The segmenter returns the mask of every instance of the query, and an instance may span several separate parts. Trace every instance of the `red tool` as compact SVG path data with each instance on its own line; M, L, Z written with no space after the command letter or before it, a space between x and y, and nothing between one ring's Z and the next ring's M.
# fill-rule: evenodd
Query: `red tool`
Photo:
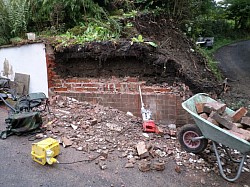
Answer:
M143 121L143 131L146 132L156 132L156 126L153 120L146 120L148 121Z
M148 109L145 108L144 105L142 98L142 95L140 86L139 85L139 90L141 102L141 112L143 120L143 131L146 132L156 132L157 127L156 126L153 120L152 119L152 112Z

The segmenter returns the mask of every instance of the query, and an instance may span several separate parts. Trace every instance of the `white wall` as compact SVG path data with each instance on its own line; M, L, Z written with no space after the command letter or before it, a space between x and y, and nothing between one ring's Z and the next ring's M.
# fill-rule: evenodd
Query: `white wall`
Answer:
M8 62L9 66L9 70L10 74L6 76L12 80L14 80L15 73L19 73L26 74L30 75L30 80L29 93L36 92L44 92L48 97L48 88L47 71L46 58L45 49L45 45L42 43L37 43L33 44L30 44L19 46L3 48L0 48L0 75L3 76L4 70L4 63ZM5 68L6 70L6 65Z

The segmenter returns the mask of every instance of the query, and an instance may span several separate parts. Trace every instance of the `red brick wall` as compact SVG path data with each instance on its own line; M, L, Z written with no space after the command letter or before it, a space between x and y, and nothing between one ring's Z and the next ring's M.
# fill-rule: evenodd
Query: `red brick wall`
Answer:
M47 52L48 82L49 88L53 88L55 93L75 98L81 101L87 101L94 104L98 103L105 106L110 106L125 112L130 111L135 115L141 117L140 109L141 105L139 91L139 86L140 84L143 95L143 101L149 108L152 112L153 119L157 122L167 124L173 123L182 125L192 121L189 115L181 106L182 98L178 92L171 87L147 86L146 87L145 82L137 80L139 79L135 77L115 78L117 77L102 79L104 78L76 78L78 77L64 79L55 73L54 69L56 65L54 59L53 53L50 48Z
M136 78L132 77L124 78L119 79L114 77L110 79L84 78L54 79L54 91L59 94L66 96L75 98L81 101L86 101L90 102L94 104L100 104L106 106L110 106L118 109L125 112L129 111L137 116L141 116L140 110L141 106L139 91L139 86L140 84L143 95L143 101L149 108L152 112L153 116L153 119L157 122L168 124L170 123L181 124L189 123L190 119L189 115L182 109L181 104L182 100L181 96L177 93L172 92L171 88L166 88L155 86L145 86L145 82L140 81Z

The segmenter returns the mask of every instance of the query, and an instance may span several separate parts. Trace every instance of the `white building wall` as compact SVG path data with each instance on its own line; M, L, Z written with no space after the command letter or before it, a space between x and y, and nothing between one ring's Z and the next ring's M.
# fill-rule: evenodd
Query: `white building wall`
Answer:
M30 44L19 46L10 47L4 48L0 48L0 76L6 75L4 77L8 77L9 78L13 81L14 79L15 73L19 73L26 74L30 75L30 80L29 93L36 92L44 92L48 97L48 90L47 69L46 60L45 45L42 43L33 43L35 44ZM6 64L8 64L9 72L7 76L6 74Z

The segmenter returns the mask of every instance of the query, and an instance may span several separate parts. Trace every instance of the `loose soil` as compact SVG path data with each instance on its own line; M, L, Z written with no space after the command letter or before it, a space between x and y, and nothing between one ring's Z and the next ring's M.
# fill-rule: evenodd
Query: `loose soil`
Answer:
M124 38L118 41L98 42L94 42L83 45L76 45L63 48L58 47L55 55L56 65L56 72L62 77L108 77L115 76L122 77L127 76L138 77L149 85L152 84L167 84L172 85L177 82L183 82L188 86L193 93L204 92L210 93L211 92L215 93L219 91L219 83L209 69L206 61L195 49L194 43L189 40L175 25L173 22L162 17L155 18L150 15L143 15L133 20L129 20L135 25L135 29L127 33ZM143 42L137 42L131 43L131 38L140 34L144 37L144 41L152 41L158 44L157 49Z

